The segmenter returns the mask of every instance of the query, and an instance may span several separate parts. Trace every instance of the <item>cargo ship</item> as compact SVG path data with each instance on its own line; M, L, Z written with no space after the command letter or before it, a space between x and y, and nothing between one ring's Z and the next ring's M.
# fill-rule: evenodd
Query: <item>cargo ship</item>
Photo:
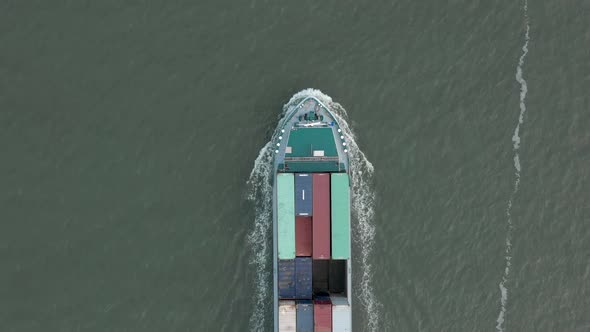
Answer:
M309 95L294 101L280 122L273 143L274 156L273 213L273 264L274 332L289 331L308 332L317 331L352 331L351 306L351 204L348 149L344 134L333 112L316 97Z

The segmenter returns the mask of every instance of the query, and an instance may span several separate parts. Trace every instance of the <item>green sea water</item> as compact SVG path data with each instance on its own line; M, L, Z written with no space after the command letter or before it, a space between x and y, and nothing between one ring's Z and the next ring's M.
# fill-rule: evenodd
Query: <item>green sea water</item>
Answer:
M264 187L257 182L255 158L270 139L285 103L302 88L318 88L344 109L358 148L366 157L356 164L369 201L356 205L354 259L353 331L589 331L590 323L590 6L587 0L545 1L516 1L232 1L3 1L0 7L0 331L271 331L270 293L261 288L272 272L263 248L271 236L259 221L264 217Z

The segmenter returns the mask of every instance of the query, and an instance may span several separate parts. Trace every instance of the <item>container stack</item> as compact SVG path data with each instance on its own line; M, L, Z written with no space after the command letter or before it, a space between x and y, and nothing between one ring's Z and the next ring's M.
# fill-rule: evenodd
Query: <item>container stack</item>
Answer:
M329 297L317 297L314 301L314 332L332 332L332 308L331 303Z
M277 213L278 259L279 331L324 332L351 332L351 309L347 295L347 263L351 256L350 237L350 187L348 173L278 173L277 178Z
M296 276L295 267L295 260L279 260L278 269L278 277L279 299L294 299L296 291L295 288L295 274Z
M296 315L296 306L295 301L279 301L279 331L296 331L297 322Z
M330 297L332 305L332 332L348 332L352 331L351 318L351 308L347 298L342 295L331 295Z
M345 260L350 258L350 204L349 181L348 173L332 173L330 182L331 186L331 242L332 246L331 259Z
M296 256L301 257L312 257L312 216L296 216L295 226L296 228L295 236L296 238Z
M296 307L296 324L297 322L296 331L299 332L314 332L314 315L313 302L310 300L298 300Z
M312 259L309 257L295 257L295 299L312 299L313 292L312 291Z
M295 193L294 188L293 173L279 173L277 176L277 201L278 253L279 259L295 259L295 202Z
M311 216L312 214L313 191L312 190L312 178L311 174L297 173L299 174L295 174L295 194L296 198L295 205L295 211L296 215L301 216Z
M313 218L312 236L313 240L312 249L313 259L321 259L330 260L330 174L326 173L313 173Z

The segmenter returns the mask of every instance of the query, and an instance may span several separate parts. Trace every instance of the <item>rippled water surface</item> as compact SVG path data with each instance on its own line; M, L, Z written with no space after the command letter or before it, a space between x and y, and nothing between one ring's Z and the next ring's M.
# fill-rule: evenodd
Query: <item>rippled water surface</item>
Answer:
M270 283L271 251L269 220L265 147L292 95L306 88L317 88L349 126L356 160L353 260L354 294L353 326L355 331L581 331L590 330L590 96L590 5L586 0L555 1L301 1L297 2L249 1L226 3L210 1L6 1L0 7L0 331L271 331Z

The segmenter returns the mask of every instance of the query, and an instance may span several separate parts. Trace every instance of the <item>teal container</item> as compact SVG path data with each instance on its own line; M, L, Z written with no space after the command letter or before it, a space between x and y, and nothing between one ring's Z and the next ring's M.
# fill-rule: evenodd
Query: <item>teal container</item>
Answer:
M350 187L348 174L344 173L331 173L331 253L332 259L349 259L351 250L350 243Z
M296 255L295 252L295 200L294 177L293 173L277 173L277 217L278 239L278 251L279 259L294 259Z

